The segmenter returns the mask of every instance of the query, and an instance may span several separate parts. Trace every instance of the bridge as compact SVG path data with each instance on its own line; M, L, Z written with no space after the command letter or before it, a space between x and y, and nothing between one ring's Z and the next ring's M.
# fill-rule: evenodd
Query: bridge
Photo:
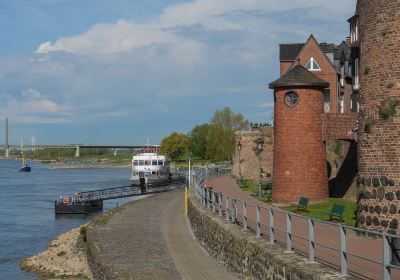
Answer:
M24 145L24 148L29 149L43 149L56 148L75 149L75 157L80 157L80 149L83 148L97 148L114 149L114 155L116 155L116 149L142 149L148 147L147 145L100 145L92 144L94 145L88 144L55 144L57 145L49 144L44 144L40 145ZM12 149L21 149L20 145L16 145L10 144L12 145L4 145L5 154L5 158L9 158L9 150ZM151 147L159 147L159 145L151 145Z

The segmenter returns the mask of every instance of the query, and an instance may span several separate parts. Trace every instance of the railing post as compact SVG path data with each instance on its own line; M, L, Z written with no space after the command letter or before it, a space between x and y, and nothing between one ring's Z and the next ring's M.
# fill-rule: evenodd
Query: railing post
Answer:
M228 220L229 220L229 199L228 195L225 195L225 219Z
M308 219L308 230L309 248L309 260L310 262L314 262L315 260L315 251L314 234L314 222L312 219Z
M286 246L287 251L292 251L292 242L291 225L291 218L292 218L290 213L286 213Z
M236 215L237 217L236 208L236 200L233 196L232 198L232 213L231 217L232 223L236 223Z
M260 208L257 204L256 209L256 238L260 238L261 234L260 233Z
M212 190L210 191L211 195L212 210L213 213L215 213L215 192Z
M201 187L201 202L204 207L205 204L205 191L203 187Z
M246 230L247 230L247 206L245 201L242 202L242 206L243 222L243 229Z
M270 208L268 209L269 215L269 229L270 237L269 235L270 242L271 244L275 243L274 232L274 216L272 208Z
M219 216L222 216L222 193L218 193L218 208Z
M211 190L209 189L207 189L207 208L210 209L211 207Z
M340 263L341 275L347 275L347 263L346 244L346 230L342 224L339 225L340 237Z
M383 279L385 280L389 280L391 276L390 275L390 258L391 250L389 242L388 237L384 232L382 236L383 246Z

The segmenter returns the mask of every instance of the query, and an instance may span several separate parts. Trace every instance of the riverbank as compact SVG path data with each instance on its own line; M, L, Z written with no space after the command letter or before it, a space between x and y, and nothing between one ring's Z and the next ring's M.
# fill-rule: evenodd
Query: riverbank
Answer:
M46 251L25 259L21 261L20 265L24 270L37 273L40 276L48 278L60 278L64 277L67 278L92 279L92 275L87 260L85 244L83 239L84 237L80 232L80 228L75 228L59 236L48 243L48 248ZM81 226L86 228L88 224Z
M49 169L55 170L66 169L90 169L97 168L95 169L108 168L129 168L130 166L130 164L81 164L77 165L49 165Z

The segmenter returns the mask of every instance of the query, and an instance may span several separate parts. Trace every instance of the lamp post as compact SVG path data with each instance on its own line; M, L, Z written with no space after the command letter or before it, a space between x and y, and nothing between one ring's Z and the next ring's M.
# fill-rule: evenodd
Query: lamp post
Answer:
M192 176L191 171L191 160L192 154L191 152L189 157L189 161L188 165L189 163L188 170L189 168L188 172L189 170L188 185L190 189L191 183L191 174Z
M258 138L257 141L257 148L259 155L259 174L258 191L258 197L261 197L261 193L262 179L262 170L261 163L263 147L264 142L262 138Z
M240 155L242 146L240 141L238 141L237 147L238 153L239 169L239 177L240 187L242 184L242 180L241 165L241 160Z

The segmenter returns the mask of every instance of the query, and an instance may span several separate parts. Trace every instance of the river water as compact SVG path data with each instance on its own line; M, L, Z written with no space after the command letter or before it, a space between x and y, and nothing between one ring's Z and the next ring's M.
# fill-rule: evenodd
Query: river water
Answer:
M54 201L61 195L73 195L75 192L128 185L130 172L128 168L102 169L78 169L50 170L47 165L31 162L32 172L28 173L17 172L21 163L17 160L0 160L0 279L38 279L35 274L26 272L19 268L19 260L47 249L47 242L57 236L90 220L94 216L88 215L70 215L54 216ZM124 199L105 201L104 208L106 210L122 204L132 199Z

